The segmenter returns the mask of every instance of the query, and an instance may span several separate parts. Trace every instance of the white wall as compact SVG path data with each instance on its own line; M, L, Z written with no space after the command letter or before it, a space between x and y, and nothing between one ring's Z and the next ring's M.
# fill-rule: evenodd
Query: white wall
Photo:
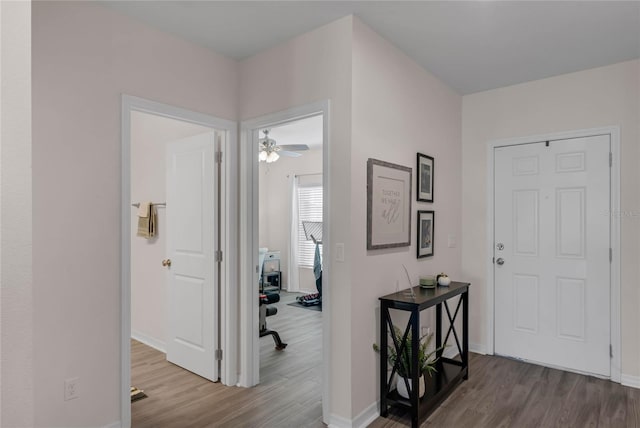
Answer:
M463 251L463 275L474 284L470 310L472 323L470 341L481 347L487 343L486 282L486 264L488 257L485 244L487 239L486 220L487 197L486 142L498 139L529 136L563 131L619 125L621 133L621 260L622 373L632 376L640 376L640 338L638 334L640 295L638 284L640 280L640 196L638 192L640 173L637 164L640 159L640 107L640 62L636 60L465 96L463 100L463 205L462 209Z
M91 2L35 2L33 6L33 269L35 426L104 426L119 420L120 416L120 117L121 93L134 95L231 120L237 120L237 63L199 47L145 26ZM79 399L63 402L63 380L70 377L79 377Z
M33 377L33 310L32 243L31 106L31 4L27 2L11 2L1 1L0 6L0 164L0 365L0 427L33 427L34 390Z
M133 337L164 351L166 342L166 277L167 269L161 265L161 260L166 259L166 208L158 205L158 230L156 236L149 240L136 236L137 218L137 208L131 207L131 222L133 230L131 234L131 328ZM143 201L166 202L166 172L165 145L169 142L211 131L212 129L190 123L139 112L131 112L131 203Z
M290 232L289 209L291 201L289 185L289 175L322 173L322 148L301 152L302 156L295 158L281 156L277 162L271 163L261 162L259 166L259 183L260 189L259 202L260 206L259 210L259 246L268 248L272 251L279 250L281 254L282 287L288 289L289 281L288 275L289 259L289 236ZM315 279L312 268L299 268L300 291L308 293L316 292Z
M461 242L461 97L357 19L354 23L353 46L353 92L351 178L352 198L351 207L352 229L350 235L352 250L352 293L358 296L357 302L353 301L351 316L352 345L351 374L353 407L352 416L356 417L378 399L377 369L379 360L371 345L378 340L379 320L379 297L396 291L396 280L400 281L400 288L408 288L402 264L406 265L416 284L419 275L447 272L455 281L467 280L461 273L461 247L447 248L447 238L450 233ZM366 164L369 157L411 167L413 171L412 195L411 246L394 249L367 251L366 246ZM415 194L416 152L435 157L434 203L417 202ZM417 210L435 210L434 256L420 259L416 258L416 214Z
M351 188L344 183L350 183L351 97L351 45L352 17L345 17L258 54L241 62L240 117L245 120L322 100L330 100L329 159L331 171L329 180L331 223L328 235L332 243L345 242L345 263L333 263L332 272L324 278L331 289L331 358L329 362L331 369L330 413L342 417L351 417L351 403L350 366L344 362L351 360L351 331L345 327L351 308L351 280L349 231L351 227L350 212Z

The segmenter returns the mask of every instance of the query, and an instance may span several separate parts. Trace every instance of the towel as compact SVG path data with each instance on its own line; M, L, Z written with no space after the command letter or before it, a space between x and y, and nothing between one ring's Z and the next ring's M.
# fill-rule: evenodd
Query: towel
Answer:
M138 212L138 223L137 236L142 237L146 239L150 239L154 237L156 233L157 225L157 209L153 204L149 203L141 203L140 208ZM143 205L147 208L142 211Z
M145 218L149 216L150 208L152 204L151 202L142 202L139 204L138 213L138 217L140 217Z

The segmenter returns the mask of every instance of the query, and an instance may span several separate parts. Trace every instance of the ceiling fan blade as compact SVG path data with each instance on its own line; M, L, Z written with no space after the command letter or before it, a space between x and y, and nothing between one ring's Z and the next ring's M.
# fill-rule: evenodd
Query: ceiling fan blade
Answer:
M304 151L309 150L309 149L308 145L304 144L292 144L290 145L280 145L278 146L282 149L280 150L293 151Z
M280 156L291 157L299 157L303 155L301 153L283 150L278 151L278 153Z

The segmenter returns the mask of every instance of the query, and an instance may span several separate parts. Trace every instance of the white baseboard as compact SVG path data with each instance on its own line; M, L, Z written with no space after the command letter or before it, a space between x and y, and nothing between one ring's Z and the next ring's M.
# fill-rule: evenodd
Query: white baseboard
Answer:
M104 428L122 428L121 422L119 421L115 421L117 422L113 422L103 427Z
M330 415L330 421L328 425L328 428L352 428L352 424L351 420L335 415L331 414L333 415Z
M371 424L378 416L378 409L379 405L378 402L373 402L352 420L347 419L340 416L331 415L328 428L365 428Z
M132 330L131 337L134 339L163 353L166 353L166 346L165 342L156 339L152 337L138 331Z
M357 416L354 418L352 427L357 428L365 428L371 424L379 415L378 408L379 410L379 404L377 401L372 403L366 408Z
M469 351L483 355L487 355L487 351L485 346L484 344L474 343L469 343Z
M640 389L640 376L636 376L623 374L621 376L621 383L622 385Z

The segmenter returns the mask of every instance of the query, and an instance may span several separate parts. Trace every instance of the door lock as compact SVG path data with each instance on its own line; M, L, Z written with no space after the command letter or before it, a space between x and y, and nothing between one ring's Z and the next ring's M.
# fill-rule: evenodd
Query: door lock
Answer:
M170 267L172 262L171 261L170 259L166 259L162 261L162 266L166 267Z
M503 258L499 258L496 260L496 264L500 265L500 266L504 264L505 262Z
M503 250L504 248L504 244L502 243L498 243L496 246L497 249L499 250Z

